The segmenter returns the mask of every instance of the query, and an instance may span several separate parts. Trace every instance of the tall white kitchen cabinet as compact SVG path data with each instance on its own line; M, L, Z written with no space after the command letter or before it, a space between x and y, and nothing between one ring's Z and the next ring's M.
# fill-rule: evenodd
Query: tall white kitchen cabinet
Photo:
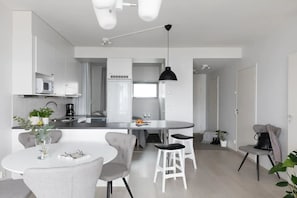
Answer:
M13 11L13 50L12 54L13 58L12 62L13 72L13 94L30 95L35 94L35 83L36 73L45 75L46 76L51 76L54 80L55 94L60 95L65 95L65 85L70 82L74 82L81 84L81 68L79 63L74 58L74 47L44 21L32 12L30 11Z
M107 60L107 122L131 122L132 118L132 59L124 58L112 58Z

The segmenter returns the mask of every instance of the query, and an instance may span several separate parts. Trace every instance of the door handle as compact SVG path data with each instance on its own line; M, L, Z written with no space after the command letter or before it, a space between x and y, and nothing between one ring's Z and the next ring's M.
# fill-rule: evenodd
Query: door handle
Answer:
M292 121L293 117L290 113L288 116L288 122L290 123Z

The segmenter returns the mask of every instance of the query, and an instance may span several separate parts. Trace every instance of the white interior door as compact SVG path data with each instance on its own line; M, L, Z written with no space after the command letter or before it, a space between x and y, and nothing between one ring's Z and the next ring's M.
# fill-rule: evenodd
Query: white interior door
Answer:
M237 115L237 148L242 145L253 144L255 143L254 136L255 134L252 127L256 122L256 70L256 66L246 68L238 71L237 78L237 107L236 111Z
M297 83L297 77L296 79L297 73L297 53L293 53L295 54L290 54L288 58L288 153L292 151L297 149L297 141L296 143L297 136L297 132L296 134L297 128L297 91L296 87Z

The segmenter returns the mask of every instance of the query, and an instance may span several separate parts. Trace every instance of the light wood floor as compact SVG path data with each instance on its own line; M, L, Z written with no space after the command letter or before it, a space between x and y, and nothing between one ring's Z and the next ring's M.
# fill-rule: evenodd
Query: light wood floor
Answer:
M196 150L196 156L198 168L195 171L190 160L186 160L186 176L188 188L189 189L185 190L181 178L166 180L166 192L162 194L161 187L161 176L158 175L157 183L153 184L153 178L157 152L151 143L144 151L134 151L133 161L129 181L130 187L135 198L222 198L278 198L283 197L285 189L274 186L278 180L275 175L269 175L265 169L260 169L260 180L258 183L256 176L256 168L254 163L249 160L246 161L241 170L237 172L238 167L243 157L235 152L228 150ZM114 187L113 190L112 198L130 198L127 190L123 187ZM106 197L106 187L98 187L96 197Z

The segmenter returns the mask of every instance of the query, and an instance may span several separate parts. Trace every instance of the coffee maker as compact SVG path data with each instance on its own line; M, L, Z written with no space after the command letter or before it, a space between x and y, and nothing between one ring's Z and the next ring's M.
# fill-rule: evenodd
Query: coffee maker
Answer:
M66 105L66 116L70 117L74 116L75 112L74 111L74 104L70 103L69 103L67 104Z

